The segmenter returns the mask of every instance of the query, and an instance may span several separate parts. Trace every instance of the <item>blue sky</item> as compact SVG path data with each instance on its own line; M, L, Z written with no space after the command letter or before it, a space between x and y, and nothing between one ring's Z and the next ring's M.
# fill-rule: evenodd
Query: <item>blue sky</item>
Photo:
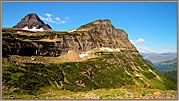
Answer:
M12 27L18 23L24 16L30 13L36 13L43 21L51 26L53 30L57 31L61 31L74 29L80 26L99 19L109 19L114 26L118 29L122 29L128 33L129 39L137 48L139 51L150 52L159 52L157 53L166 52L177 52L177 2L2 2L2 21L3 27Z

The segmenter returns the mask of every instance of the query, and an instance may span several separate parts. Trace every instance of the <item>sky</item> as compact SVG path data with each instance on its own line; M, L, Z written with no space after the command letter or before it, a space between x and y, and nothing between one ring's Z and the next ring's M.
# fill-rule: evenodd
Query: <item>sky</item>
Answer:
M68 30L75 29L90 22L100 19L104 20L105 19L109 19L116 29L123 29L128 35L129 39L137 48L140 52L144 52L146 53L151 52L160 53L173 52L177 52L177 2L2 2L2 27L5 28L13 27L15 25L25 16L30 13L36 13L40 18L43 21L51 26L53 30L58 31L63 31Z

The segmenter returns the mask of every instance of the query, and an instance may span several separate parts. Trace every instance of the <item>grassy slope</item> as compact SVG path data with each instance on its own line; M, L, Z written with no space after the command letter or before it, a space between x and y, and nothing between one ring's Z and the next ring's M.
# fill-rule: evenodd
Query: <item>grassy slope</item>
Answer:
M172 70L174 71L165 72L164 74L176 80L177 80L177 70Z
M101 58L91 59L87 61L79 62L54 63L40 64L35 64L31 63L21 64L18 67L15 63L11 63L11 65L7 65L7 63L3 62L3 88L8 90L4 90L3 95L5 96L9 94L25 93L29 94L33 94L37 95L37 94L49 91L51 89L65 90L76 91L86 91L94 89L107 88L111 89L112 88L116 88L128 85L136 85L136 81L141 88L141 86L150 88L167 89L176 89L176 84L168 79L168 78L158 72L154 69L152 68L148 65L147 67L143 65L145 61L141 61L140 56L133 54L133 59L126 55L116 55L118 56L110 55L102 56ZM132 73L135 71L130 65L128 65L132 63L128 61L130 60L135 61L135 65L141 66L139 67L143 68L137 71L140 72L145 76L144 80L138 79L140 78L136 76ZM119 63L115 63L111 64L106 61L111 59L115 59L112 61L119 60L125 62L126 63L119 66L114 66L118 64ZM150 72L146 69L148 67L152 69L162 80L163 82L157 79L156 78L154 74ZM126 70L131 74L129 75L124 71Z
M83 92L79 91L77 92L66 90L50 90L49 92L37 95L18 94L10 95L3 96L4 99L177 99L177 91L171 90L162 90L156 89L140 88L133 86L130 86L126 87L111 89L99 89ZM160 94L157 94L158 93Z

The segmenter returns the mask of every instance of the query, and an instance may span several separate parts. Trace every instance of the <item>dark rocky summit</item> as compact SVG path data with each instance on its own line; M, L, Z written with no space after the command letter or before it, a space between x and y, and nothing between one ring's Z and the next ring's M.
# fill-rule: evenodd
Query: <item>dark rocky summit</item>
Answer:
M21 29L27 26L28 26L29 29L33 29L31 28L36 27L38 29L43 28L45 30L52 30L52 29L49 25L44 23L36 14L32 13L30 14L29 14L22 19L21 20L17 25L13 26L13 28L20 28Z

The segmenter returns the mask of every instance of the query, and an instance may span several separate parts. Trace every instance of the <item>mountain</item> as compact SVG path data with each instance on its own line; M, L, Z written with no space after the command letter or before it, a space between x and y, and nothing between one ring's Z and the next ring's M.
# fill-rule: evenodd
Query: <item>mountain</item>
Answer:
M168 52L168 53L152 54L154 53L146 55L145 58L149 64L155 68L155 69L164 74L170 77L175 79L176 81L177 75L177 53L172 53Z
M144 58L149 55L159 54L160 53L148 52L140 52L140 53Z
M172 54L152 54L145 56L145 59L150 60L153 64L156 63L162 62L170 60L177 58L177 55L172 55L174 54L170 55Z
M177 57L176 53L163 53L159 54L152 54L145 56L145 59L151 61L154 66L154 68L158 70L159 72L163 73L172 71L177 70Z
M149 65L155 68L154 64L149 60L145 59Z
M128 50L136 52L138 52L134 45L129 42L128 38L127 33L122 30L123 29L118 29L114 28L114 27L109 20L98 20L82 26L76 29L76 31L69 31L53 32L41 35L36 36L30 35L32 36L25 35L27 36L17 35L13 37L25 39L31 41L18 41L14 42L6 40L3 40L3 49L7 51L4 54L5 56L14 54L21 55L26 55L31 56L31 55L52 56L58 56L66 54L69 50L73 50L79 54L81 54L95 48L104 47L106 47L116 49L118 48L122 50ZM57 40L53 43L48 41ZM48 40L46 41L40 41L42 40Z
M85 91L97 89L108 88L108 89L112 88L131 87L133 86L141 88L151 88L165 90L176 90L177 86L176 82L174 82L167 76L162 74L152 67L147 62L139 53L132 43L128 40L128 36L126 32L121 29L117 29L112 25L110 20L97 20L92 22L85 25L80 26L79 28L67 31L39 32L36 33L26 32L17 33L17 29L3 29L2 38L2 49L3 53L2 70L3 76L2 83L3 95L7 96L15 94L29 94L36 95L49 92L54 89L64 91L70 90L71 91Z
M166 53L160 53L163 55L177 55L177 53L168 52Z
M27 15L22 19L21 20L17 25L13 26L13 28L17 28L21 29L30 30L30 28L33 32L32 28L33 29L35 30L35 29L39 31L49 30L53 30L52 29L49 25L44 23L36 14L32 13ZM44 30L39 30L39 29L43 29Z
M110 35L126 39L128 39L128 36L126 32L125 32L121 29L117 29L112 25L110 20L108 19L103 20L99 19L99 20L89 23L78 28L77 27L77 31L87 31L92 33L96 33L97 34L110 36Z
M174 59L173 59L161 62L158 63L154 63L155 67L158 71L162 72L162 73L171 71L176 70L177 70L177 58L176 58Z
M158 55L177 55L177 53L168 52L166 53L161 53L149 52L140 52L140 53L145 59L146 56L150 57L150 55L155 55L153 56Z
M150 65L160 72L172 78L176 81L177 81L177 58L173 59L168 61L166 61L159 63L161 62L153 64L150 60L146 60L149 65Z
M140 53L145 59L146 56L152 54L150 53L146 53L140 52Z

